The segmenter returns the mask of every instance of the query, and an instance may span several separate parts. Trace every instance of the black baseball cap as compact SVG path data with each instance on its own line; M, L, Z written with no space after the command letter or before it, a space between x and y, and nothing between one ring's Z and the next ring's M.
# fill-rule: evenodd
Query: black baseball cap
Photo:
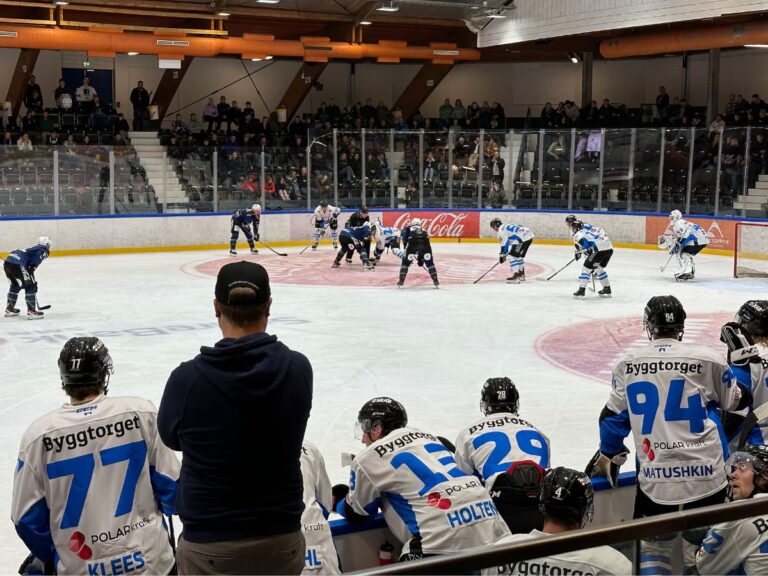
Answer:
M244 261L240 261L223 266L218 273L215 289L215 298L219 303L227 305L250 305L259 304L267 301L271 294L268 273L264 267L255 263ZM246 288L251 290L253 294L238 295L234 300L230 299L230 292L237 288Z

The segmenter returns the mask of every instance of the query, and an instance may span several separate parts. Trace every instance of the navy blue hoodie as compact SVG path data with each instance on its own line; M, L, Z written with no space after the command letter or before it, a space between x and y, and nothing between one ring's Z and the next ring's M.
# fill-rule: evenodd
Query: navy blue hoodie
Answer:
M176 368L169 377L158 412L158 429L163 442L183 455L177 502L177 509L184 526L184 538L191 542L212 542L278 535L299 530L303 504L303 491L300 458L301 447L311 406L313 383L312 367L305 356L289 349L274 336L264 333L256 333L237 339L222 339L213 347L202 347L199 355Z

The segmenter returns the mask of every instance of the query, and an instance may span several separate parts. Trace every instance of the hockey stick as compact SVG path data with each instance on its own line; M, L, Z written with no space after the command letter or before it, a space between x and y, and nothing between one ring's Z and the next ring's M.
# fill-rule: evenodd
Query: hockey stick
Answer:
M286 256L289 254L285 253L282 253L278 252L262 241L261 240L257 240L257 242L261 244L269 250L279 256Z
M660 267L660 272L664 272L670 262L672 258L675 254L674 253L670 253L669 257L665 264L664 265Z
M595 275L593 270L590 274L590 277L592 281L592 285L587 287L593 292L596 292L595 281Z
M747 415L744 421L743 427L738 441L737 450L742 450L751 431L760 421L768 417L768 403L764 403Z
M308 245L299 252L299 255L303 254L306 250L310 248L314 243L314 241ZM324 235L325 231L328 226L329 225L326 225L319 229L323 232L321 232L321 236Z
M38 310L47 310L51 308L51 305L47 305L43 306L38 306Z
M492 271L500 264L500 262L496 262L492 267L476 280L472 283L474 284L478 283L486 276Z
M549 281L561 272L571 264L576 261L576 257L572 259L566 264L561 268L548 277L544 278L539 277L535 278L540 281Z

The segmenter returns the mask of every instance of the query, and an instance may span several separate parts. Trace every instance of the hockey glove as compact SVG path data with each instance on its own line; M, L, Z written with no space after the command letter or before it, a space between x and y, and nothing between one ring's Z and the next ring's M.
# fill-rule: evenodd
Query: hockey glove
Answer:
M615 455L609 455L601 453L599 449L592 458L585 469L585 473L591 477L603 477L607 478L612 488L616 486L618 479L619 470L622 464L626 462L629 451L624 445L623 450Z
M740 325L735 322L728 322L721 329L720 340L728 345L728 363L737 366L744 366L751 362L760 362L760 357L759 352L748 332L742 330Z
M258 242L259 240L260 242L260 235L258 229L254 230L254 240Z
M502 254L499 255L499 264L503 264L506 261L507 255L502 253Z
M669 253L672 255L673 255L677 254L680 250L680 245L679 243L675 243Z
M330 219L329 226L332 230L335 230L337 228L338 224L337 218L334 217Z
M577 261L581 258L582 254L582 252L580 251L576 251L574 257L575 260Z

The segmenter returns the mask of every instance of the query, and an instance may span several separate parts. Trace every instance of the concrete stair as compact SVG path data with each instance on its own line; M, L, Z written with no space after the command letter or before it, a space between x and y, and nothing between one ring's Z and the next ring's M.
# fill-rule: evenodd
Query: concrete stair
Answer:
M755 187L748 190L747 195L738 195L734 203L734 208L739 209L754 210L758 211L764 209L768 203L768 175L759 175Z
M159 203L165 206L166 211L170 205L187 205L189 201L171 163L168 158L165 148L160 144L160 140L156 132L129 132L129 137L132 145L135 149L140 162L146 172L148 182L155 189Z

